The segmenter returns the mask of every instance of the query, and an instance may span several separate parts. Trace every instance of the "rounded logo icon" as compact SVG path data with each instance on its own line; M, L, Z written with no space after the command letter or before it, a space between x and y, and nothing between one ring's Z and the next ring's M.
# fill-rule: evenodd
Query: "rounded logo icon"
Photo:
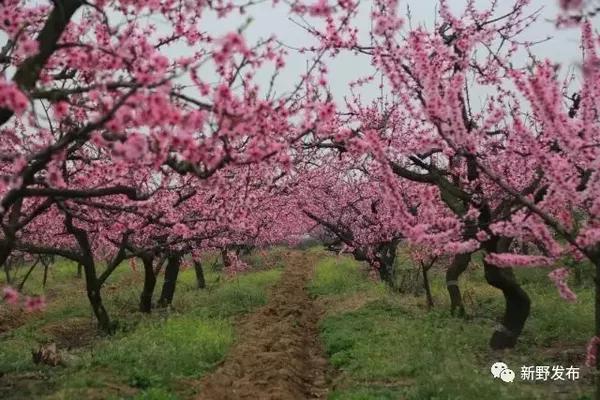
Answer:
M501 375L502 371L507 370L508 370L508 365L502 362L497 362L493 364L491 368L491 372L494 378L499 378Z
M508 369L504 369L501 373L500 376L501 380L507 383L509 383L513 382L515 378L515 374L512 370Z

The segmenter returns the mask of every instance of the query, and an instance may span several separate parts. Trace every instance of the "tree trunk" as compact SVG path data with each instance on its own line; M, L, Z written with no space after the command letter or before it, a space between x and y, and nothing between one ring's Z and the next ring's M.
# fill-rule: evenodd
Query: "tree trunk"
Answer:
M204 289L206 286L205 278L202 265L200 261L198 260L194 260L194 268L196 276L197 282L197 289Z
M377 269L381 280L385 283L392 289L396 289L396 285L393 272L392 273L393 266L388 265L385 260L379 260L379 264Z
M82 263L85 276L87 295L101 330L107 333L112 333L113 329L110 319L102 301L100 289L96 275L95 266L92 259L87 259Z
M113 327L107 312L102 302L100 291L99 287L87 288L88 298L93 309L93 311L98 321L99 327L103 332L110 334L113 332Z
M78 263L77 268L77 278L81 278L82 276L82 267L81 263Z
M227 249L223 249L222 248L221 253L223 264L224 269L230 268L232 261Z
M11 236L0 241L0 266L4 266L4 269L6 277L6 282L9 286L12 283L9 268L10 270L9 261L9 257L12 252L12 244L14 241L14 235Z
M21 283L19 284L18 289L19 293L23 289L24 285L28 279L34 268L36 267L40 260L39 261L39 257L31 266L25 275Z
M431 292L428 276L428 271L431 267L431 263L430 265L426 265L422 262L422 267L423 285L425 290L428 309L432 309L434 306L434 304Z
M6 262L4 266L6 279L6 282L8 285L12 284L12 281L10 273L10 266L8 262Z
M456 254L446 272L446 284L450 299L450 307L452 315L463 316L466 314L458 281L460 276L467 268L471 258L471 253Z
M171 304L174 296L181 260L181 256L177 254L172 254L174 255L169 255L165 272L165 277L162 289L160 298L157 304L161 307L165 307Z
M497 349L513 348L516 344L519 336L529 315L531 303L530 299L526 292L521 288L517 281L511 268L501 268L487 262L484 260L484 269L486 281L491 285L501 290L505 298L505 312L503 316L501 324L493 334L490 340L490 348ZM512 239L506 238L492 237L485 245L486 251L500 253L508 251Z
M490 340L490 346L494 349L502 349L514 347L528 317L531 303L529 297L516 281L513 271L509 268L500 268L484 261L485 276L488 283L502 291L505 298L505 312L503 317L501 326L497 328Z
M44 263L44 269L42 285L44 289L47 283L48 273L49 265L48 263Z
M153 266L153 257L149 256L142 256L141 258L143 263L144 271L144 280L143 289L140 298L140 303L139 308L140 312L146 313L150 313L152 308L152 300L153 294L156 284L156 277L155 272Z
M68 232L72 234L77 241L81 250L82 254L81 258L77 260L83 267L85 278L87 295L95 315L98 321L100 329L109 334L113 332L113 326L106 310L103 305L100 292L102 283L97 276L93 253L88 236L87 232L80 228L76 227L73 223L73 217L69 214L65 212L65 226Z
M393 239L391 242L387 242L380 245L378 249L378 255L377 260L379 264L378 269L379 275L382 281L386 283L392 290L397 290L397 286L395 270L395 265L394 265L396 253L397 241Z
M501 325L496 328L490 340L490 347L493 349L505 349L514 347L529 315L531 303L530 298L517 282L512 268L501 268L487 262L484 257L484 271L486 280L489 284L502 291L505 299L505 311L501 321ZM504 237L492 236L483 246L487 253L503 253L509 250L512 239Z

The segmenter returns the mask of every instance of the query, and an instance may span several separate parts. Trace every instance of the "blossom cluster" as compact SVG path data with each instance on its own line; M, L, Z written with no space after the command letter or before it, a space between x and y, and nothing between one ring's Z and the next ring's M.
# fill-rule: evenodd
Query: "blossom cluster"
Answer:
M28 312L32 312L41 311L46 308L46 301L44 296L27 296L23 299L22 304L23 308ZM10 305L18 305L21 297L20 293L12 287L4 287L2 291L3 297L2 296L3 301Z

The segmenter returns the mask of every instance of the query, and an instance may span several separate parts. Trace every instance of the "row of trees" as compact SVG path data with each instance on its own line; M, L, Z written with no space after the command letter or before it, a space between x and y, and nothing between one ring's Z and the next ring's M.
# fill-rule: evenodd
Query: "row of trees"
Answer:
M485 276L489 284L501 290L507 302L501 324L492 335L490 345L495 349L514 347L530 312L530 299L515 278L512 268L537 266L557 268L549 274L563 298L571 302L577 298L565 283L570 269L560 265L568 258L590 261L600 276L599 182L598 169L600 131L599 118L600 60L598 53L600 38L590 21L596 11L586 11L584 2L564 2L560 23L570 22L581 30L581 69L565 73L554 62L535 58L535 44L523 38L523 33L540 17L538 12L528 10L529 1L514 1L509 10L501 11L499 1L480 11L471 0L460 15L453 15L448 1L441 1L438 19L434 29L418 28L401 29L403 23L396 1L376 1L373 13L374 23L368 44L342 38L353 34L352 12L339 19L336 38L327 40L328 33L307 24L305 29L321 38L322 47L333 53L348 51L368 57L386 82L387 92L366 105L358 95L348 99L347 109L331 115L330 128L314 138L309 147L339 152L337 169L344 171L313 198L312 182L307 184L310 205L304 212L342 240L358 259L366 259L378 269L383 281L395 283L388 267L393 261L398 239L429 248L432 254L454 255L447 271L447 284L453 310L463 310L457 281L475 251L483 251ZM600 335L600 296L596 299L596 336ZM355 83L364 87L374 81L368 77ZM593 344L589 349L591 359L598 351ZM600 293L600 280L595 279L596 293ZM332 8L327 18L333 22L335 12ZM535 255L523 250L535 248Z
M360 8L354 0L286 4L318 44L301 50L313 56L305 73L279 91L277 76L285 69L286 51L274 37L248 44L241 29L217 36L201 30L209 13L223 19L234 18L252 5L227 2L95 0L59 0L42 5L13 0L0 4L1 28L9 38L0 55L4 75L0 83L0 264L7 265L13 257L62 256L83 266L88 297L101 328L111 330L111 321L102 303L101 288L124 259L137 258L143 262L145 278L139 308L149 312L158 270L165 263L165 283L159 304L171 302L182 258L210 249L224 249L224 259L233 271L242 267L227 249L272 243L322 227L359 260L366 261L391 288L397 285L393 264L400 241L419 251L423 269L440 256L450 257L446 280L453 313L465 313L458 282L474 252L483 251L486 282L500 290L507 302L501 324L489 340L493 349L514 347L529 315L531 301L516 279L512 268L559 265L566 257L590 260L600 275L600 178L597 164L600 159L600 79L599 36L590 23L593 14L583 2L563 1L560 22L569 21L581 30L582 68L567 75L551 60L535 59L535 44L525 39L528 28L541 16L524 0L515 0L509 5L495 1L482 11L470 0L461 14L453 15L448 1L440 1L439 15L432 29L405 23L397 0L374 0L367 43L361 43ZM327 61L346 52L369 59L375 72L352 84L344 102L336 102L329 91ZM566 282L567 268L550 274L565 300L575 299ZM381 95L366 103L358 93L380 84ZM597 279L596 322L596 336L600 336L600 284ZM173 56L174 48L189 49L184 56ZM256 77L271 69L270 80ZM534 256L522 249L535 248Z
M489 9L479 10L469 1L462 15L452 15L448 2L440 2L439 20L433 30L420 27L404 31L396 2L378 1L373 14L375 22L368 45L342 39L353 34L352 11L339 18L336 40L326 40L327 33L307 24L307 30L321 38L322 48L335 53L346 50L369 57L388 84L390 92L365 105L359 95L347 100L347 111L331 112L306 147L313 150L308 172L298 172L298 184L305 189L305 214L334 233L358 259L365 259L377 268L382 279L394 286L391 268L399 239L431 249L432 254L454 255L446 276L453 310L463 311L457 279L467 266L473 252L484 251L485 279L504 294L507 303L502 322L489 342L496 349L514 346L529 314L531 300L516 280L511 267L552 266L569 256L579 260L586 257L599 268L596 170L594 166L598 157L598 39L588 21L581 24L583 58L581 71L561 81L557 65L522 55L533 54L534 44L522 39L523 33L540 15L528 10L528 1L515 1L505 13L497 10L501 6L495 1ZM552 274L564 298L574 299L563 274ZM537 255L518 253L522 243L534 245ZM474 93L487 95L484 101L476 102ZM330 9L327 19L333 21L336 10ZM360 86L369 85L369 78L356 82ZM310 177L310 173L319 175L319 180Z
M216 12L221 19L243 11L243 5L185 2L75 1L65 0L46 5L17 1L3 2L0 7L7 42L2 51L3 76L0 89L0 216L2 231L0 238L0 263L8 267L12 259L37 260L39 256L60 256L76 262L83 269L89 301L103 331L113 328L100 291L115 269L126 259L141 259L145 275L140 301L140 311L150 312L157 273L164 265L165 281L158 304L170 304L183 257L191 257L199 268L199 252L208 249L223 249L227 268L232 271L243 267L230 248L274 242L303 226L291 222L290 210L274 193L279 181L290 167L289 156L292 146L311 130L310 122L296 123L305 114L302 78L295 90L280 96L261 92L253 77L259 69L272 68L274 77L283 66L282 53L272 38L250 45L237 31L216 37L200 30L206 13ZM184 56L171 56L173 46L183 46L190 51ZM169 29L158 29L155 19Z

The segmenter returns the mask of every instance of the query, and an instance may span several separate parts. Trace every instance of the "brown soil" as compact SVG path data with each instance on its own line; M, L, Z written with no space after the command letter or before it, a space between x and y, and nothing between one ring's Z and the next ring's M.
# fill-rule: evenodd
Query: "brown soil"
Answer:
M313 271L314 257L304 254L291 252L284 271L279 283L273 288L268 304L246 318L238 326L239 342L235 345L226 359L216 371L202 379L199 400L260 399L265 400L325 399L327 390L326 375L327 362L322 353L322 349L318 339L318 329L317 324L321 313L308 294L305 287Z
M98 337L98 330L95 322L89 318L76 317L65 319L60 321L47 324L40 328L40 331L50 336L60 349L73 349L87 346L93 343Z
M0 307L0 334L16 329L25 324L31 316L32 314L27 313L19 308L4 305Z

